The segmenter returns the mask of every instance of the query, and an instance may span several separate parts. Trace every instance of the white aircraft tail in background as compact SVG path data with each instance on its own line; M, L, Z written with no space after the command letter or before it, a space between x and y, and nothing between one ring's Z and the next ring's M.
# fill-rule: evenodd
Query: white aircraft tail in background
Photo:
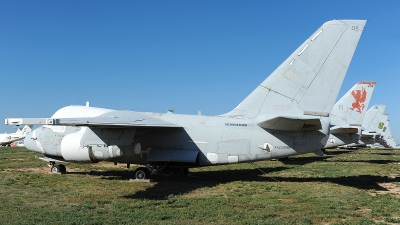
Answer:
M331 113L331 124L338 125L343 124L350 125L354 125L361 126L364 120L370 100L372 96L374 89L376 85L376 82L358 82L335 104Z
M358 82L335 104L332 110L331 117L331 124L329 140L325 148L332 148L353 143L357 143L361 139L362 124L367 111L368 106L375 87L377 82Z
M8 133L0 134L0 146L7 146L11 145L11 143L24 139L26 135L27 135L31 132L32 128L32 125L25 125L23 129L19 128L15 133L11 133L7 134Z
M384 112L386 108L386 105L373 105L367 112L364 119L362 126L363 129L360 142L365 144L365 145L369 144L373 144L375 143L375 139L378 134L379 137L380 133L378 133L380 124L383 126L384 122L381 122L381 118L383 117Z

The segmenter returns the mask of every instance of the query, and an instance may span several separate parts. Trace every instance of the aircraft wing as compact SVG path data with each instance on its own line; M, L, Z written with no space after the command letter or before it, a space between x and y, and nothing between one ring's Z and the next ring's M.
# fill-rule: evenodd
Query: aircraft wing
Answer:
M139 113L131 114L128 117L104 116L93 117L71 118L9 118L5 120L5 124L10 125L20 125L24 124L33 125L52 125L67 126L71 126L108 127L182 127L182 126L175 124L159 119Z
M268 129L282 131L301 131L314 130L318 130L322 129L322 127L321 122L319 118L303 116L277 116L272 118L271 118L258 123L259 126L263 128Z
M333 134L339 134L337 133L343 134L358 133L360 128L359 126L342 125L338 125L330 128L330 132Z

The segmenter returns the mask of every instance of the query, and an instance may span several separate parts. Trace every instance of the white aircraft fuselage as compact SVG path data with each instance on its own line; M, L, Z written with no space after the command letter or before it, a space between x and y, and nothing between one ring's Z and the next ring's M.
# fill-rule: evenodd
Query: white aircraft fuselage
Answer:
M143 113L149 116L178 125L183 127L165 128L144 127L130 128L94 128L83 126L43 126L36 129L27 137L24 144L30 150L44 154L49 157L60 158L72 162L90 162L107 161L136 164L147 164L150 156L150 160L173 163L175 158L181 158L177 164L190 166L202 166L244 162L265 160L318 151L326 144L326 137L329 133L329 117L320 117L325 121L321 130L301 132L269 131L258 126L254 119L237 119L219 116L182 115L169 113L165 114ZM114 112L119 112L128 115L130 111L112 111L104 109L82 106L69 106L57 111L58 116L65 111L73 110L76 112L82 109L86 112L91 110L99 112L103 110L107 117L112 117ZM136 144L140 144L140 149L135 149Z

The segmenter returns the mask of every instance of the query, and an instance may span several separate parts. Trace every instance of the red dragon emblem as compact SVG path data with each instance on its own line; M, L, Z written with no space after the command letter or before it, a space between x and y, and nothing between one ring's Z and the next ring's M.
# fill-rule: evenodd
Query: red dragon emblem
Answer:
M365 102L367 95L367 93L363 86L361 90L353 90L352 93L351 93L355 100L356 101L352 103L352 108L349 109L354 111L354 109L361 114L361 113L365 106L363 103Z

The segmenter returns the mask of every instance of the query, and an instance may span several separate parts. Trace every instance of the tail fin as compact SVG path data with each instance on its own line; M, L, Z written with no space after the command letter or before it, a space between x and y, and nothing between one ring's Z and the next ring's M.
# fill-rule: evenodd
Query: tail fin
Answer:
M327 116L331 111L338 94L358 42L366 22L365 20L333 20L325 23L296 50L245 99L234 109L229 113L221 115L236 118L254 118L260 115L322 115Z
M362 124L362 128L366 131L372 133L376 133L378 129L378 124L379 126L380 119L384 112L386 107L386 105L374 105L367 111Z
M389 120L386 120L385 125L385 126L382 133L381 132L381 136L379 140L379 143L383 145L384 147L389 148L391 147L389 143L389 139L391 138L391 133L389 124Z
M34 126L31 125L25 125L24 128L20 129L18 129L16 133L25 136L31 132L32 131L32 127Z
M376 84L376 82L359 82L353 86L334 106L331 113L331 124L336 125L342 124L357 125L361 126L363 122L372 94Z
M384 135L385 132L387 128L388 122L389 122L388 119L389 114L387 114L383 113L385 114L381 115L378 126L377 135L382 135L380 136Z
M389 114L384 114L383 119L383 124L384 124L382 129L381 131L381 135L383 136L387 133L389 125L389 121L390 121L388 118Z

